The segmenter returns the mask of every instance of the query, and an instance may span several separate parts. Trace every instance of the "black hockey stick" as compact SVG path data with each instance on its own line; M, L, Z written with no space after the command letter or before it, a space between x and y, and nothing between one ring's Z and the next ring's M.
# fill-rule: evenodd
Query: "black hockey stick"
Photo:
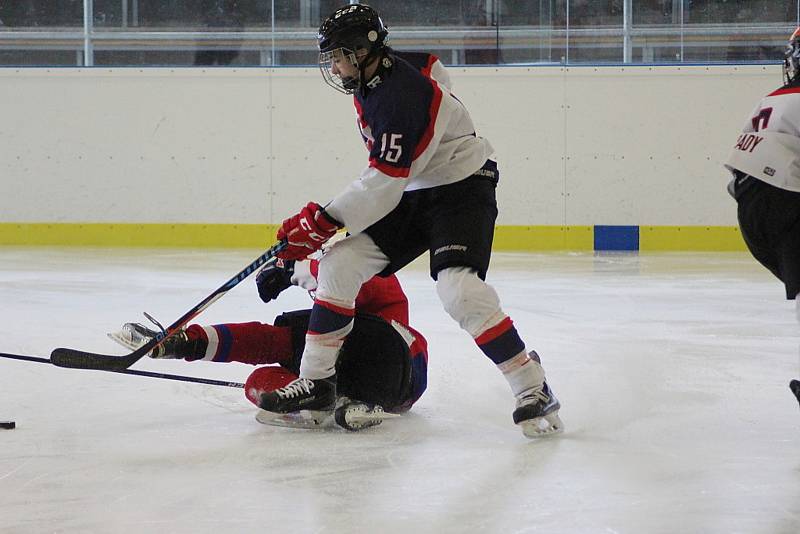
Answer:
M138 361L170 336L177 332L194 318L260 267L276 256L275 255L286 247L286 242L280 242L269 249L207 297L191 309L171 325L148 342L133 352L125 356L118 356L94 353L66 348L57 348L51 352L51 364L61 367L115 371L126 369Z
M244 384L236 382L230 382L201 378L178 375L127 369L120 370L110 370L111 372L163 379L205 384L238 388L243 388ZM0 353L0 357L25 361L51 364L51 360L44 358L4 353Z

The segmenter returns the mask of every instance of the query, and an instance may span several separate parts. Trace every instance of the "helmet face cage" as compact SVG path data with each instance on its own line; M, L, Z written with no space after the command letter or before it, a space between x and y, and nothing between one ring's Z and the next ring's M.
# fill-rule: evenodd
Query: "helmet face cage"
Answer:
M388 31L376 11L367 5L359 4L351 4L339 8L321 24L318 34L318 43L320 52L319 63L324 80L338 91L351 94L357 90L362 82L363 70L370 62L385 47ZM332 68L335 61L348 61L347 68L351 65L356 67L356 75L344 77L333 73ZM336 63L337 68L342 63Z
M783 74L785 83L788 84L797 80L800 75L800 27L792 34L784 55Z
M327 84L336 90L346 94L352 94L359 88L361 75L356 53L352 50L340 47L330 51L319 53L319 65L323 78ZM353 69L355 73L353 76L341 76L341 68ZM334 64L337 68L337 73L333 72Z

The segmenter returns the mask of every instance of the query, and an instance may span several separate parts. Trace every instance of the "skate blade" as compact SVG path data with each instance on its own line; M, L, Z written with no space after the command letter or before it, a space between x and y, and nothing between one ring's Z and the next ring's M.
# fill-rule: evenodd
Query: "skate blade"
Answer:
M523 434L528 438L534 439L536 438L552 436L563 432L564 427L563 423L558 415L558 411L544 416L521 422L519 425L522 429Z
M107 333L108 337L120 345L130 350L136 350L145 344L146 341L142 341L141 343L135 343L131 341L130 337L125 334L124 331L116 331L118 332Z
M284 414L269 412L265 410L259 410L255 417L258 422L266 425L291 428L308 429L315 429L319 430L332 428L334 427L333 412L325 411L312 411L306 410Z
M342 417L345 421L337 420L337 425L346 430L351 431L359 431L368 428L380 425L384 420L401 417L399 414L386 413L381 409L375 409L366 411L356 408L348 410Z
M389 419L398 418L403 417L399 414L389 413L382 411L378 412L360 412L348 414L348 421L357 422L364 422L374 420L379 420L381 421Z

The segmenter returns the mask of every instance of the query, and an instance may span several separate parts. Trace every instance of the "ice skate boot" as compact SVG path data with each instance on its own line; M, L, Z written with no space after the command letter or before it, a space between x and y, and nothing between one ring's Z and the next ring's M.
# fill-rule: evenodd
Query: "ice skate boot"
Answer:
M327 378L315 380L304 378L299 378L291 382L285 387L263 393L260 398L259 407L267 411L275 413L285 413L298 412L302 410L332 413L335 407L336 395L336 375Z
M516 408L512 415L514 423L521 426L524 435L529 438L535 438L555 434L563 431L563 424L558 415L560 404L545 381L541 387L528 390L518 396Z
M198 340L190 340L185 330L181 330L171 336L150 352L148 356L155 359L200 359L203 355L198 353ZM156 337L158 333L139 323L125 323L120 331L107 334L111 339L132 350L136 350Z
M357 431L370 427L380 425L387 416L383 409L380 405L373 404L351 399L343 395L337 400L334 415L336 424L342 428L349 431Z
M800 402L800 380L793 379L790 383L790 388L793 393L799 402Z

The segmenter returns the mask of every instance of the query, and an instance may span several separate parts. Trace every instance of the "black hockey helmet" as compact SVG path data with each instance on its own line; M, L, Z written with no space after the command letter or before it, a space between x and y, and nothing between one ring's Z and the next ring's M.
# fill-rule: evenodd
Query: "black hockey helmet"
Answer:
M800 75L800 26L793 33L790 38L784 55L783 74L785 83L788 84L797 80Z
M320 54L319 63L325 81L339 91L353 94L359 87L364 76L363 71L372 59L380 55L385 47L388 31L378 13L372 7L362 4L349 4L339 8L324 20L318 31L318 43ZM334 59L340 61L345 59L358 68L358 76L343 77L332 73L331 69Z

